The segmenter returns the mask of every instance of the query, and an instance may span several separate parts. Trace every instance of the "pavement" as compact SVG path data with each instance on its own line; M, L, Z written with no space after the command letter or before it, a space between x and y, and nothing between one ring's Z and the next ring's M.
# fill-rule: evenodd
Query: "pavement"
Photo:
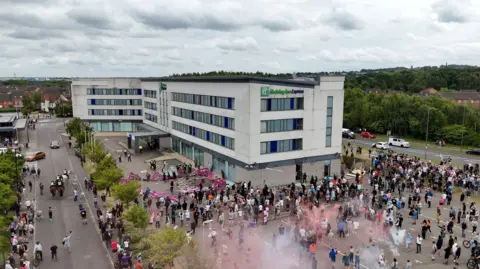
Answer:
M96 223L90 210L87 225L82 224L77 203L73 201L73 189L78 188L79 197L82 190L82 184L78 184L78 180L83 181L85 173L72 149L68 149L68 137L60 135L64 132L62 119L39 120L36 126L36 130L30 130L30 145L35 145L35 149L30 147L29 151L42 151L46 153L46 158L37 162L42 172L40 178L36 180L34 195L37 202L37 209L43 211L45 220L35 222L36 230L33 242L38 241L43 245L44 260L38 268L60 269L69 268L75 269L96 268L112 268L113 266L98 232ZM72 172L69 180L66 184L66 189L63 199L57 195L54 199L47 188L56 175L63 173L64 168ZM71 245L72 252L66 251L62 245L62 238L72 230ZM51 261L50 256L50 245L55 243L58 247L58 261ZM60 141L60 149L49 149L51 140ZM53 207L53 220L49 222L48 215L48 207ZM44 182L44 195L40 195L39 182Z
M446 151L442 151L442 149L435 146L433 146L427 149L427 159L432 160L439 160L443 157L444 158L450 157L454 163L462 164L467 163L475 164L476 163L480 163L480 156L454 153ZM405 153L410 155L414 155L420 157L423 161L425 154L425 150L417 148L407 148L395 147L393 146L390 148L396 152ZM354 143L363 147L367 151L371 148L372 144L376 141L371 139L358 138L356 139L343 139L343 143L345 144L349 142L352 144Z

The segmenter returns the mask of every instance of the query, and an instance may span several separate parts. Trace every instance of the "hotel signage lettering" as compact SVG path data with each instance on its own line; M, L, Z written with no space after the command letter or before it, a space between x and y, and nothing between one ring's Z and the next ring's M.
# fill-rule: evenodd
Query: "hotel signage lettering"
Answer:
M261 97L266 97L272 95L277 95L296 94L303 94L304 92L304 90L286 89L276 89L266 86L262 86L261 89L260 94L261 92Z

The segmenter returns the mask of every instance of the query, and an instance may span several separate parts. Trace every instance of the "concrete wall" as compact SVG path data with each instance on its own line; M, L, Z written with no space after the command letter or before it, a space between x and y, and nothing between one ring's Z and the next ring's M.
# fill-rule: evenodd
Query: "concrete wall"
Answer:
M213 157L210 153L204 152L204 160L203 167L210 169L212 165L213 161Z
M171 137L167 137L163 138L159 138L159 145L161 149L170 148L172 147L172 141Z

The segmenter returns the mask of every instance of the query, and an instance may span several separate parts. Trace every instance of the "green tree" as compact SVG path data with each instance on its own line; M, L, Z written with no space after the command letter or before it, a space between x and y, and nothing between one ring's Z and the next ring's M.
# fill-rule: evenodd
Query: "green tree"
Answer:
M150 237L146 239L147 243L149 247L148 255L151 262L155 262L160 268L164 268L168 266L172 267L176 258L182 254L183 248L187 242L187 238L185 232L182 228L173 229L173 227L167 226L160 230L156 233Z
M84 124L81 120L80 118L73 118L73 119L69 121L66 125L66 130L68 133L76 138L77 138L77 134L79 136L84 129L81 128L84 128Z
M36 110L35 104L32 97L29 93L27 93L22 97L22 101L23 107L22 105L21 111L23 115L28 116L33 112Z
M56 116L59 117L71 117L73 114L73 109L71 104L67 104L62 103L58 104L57 104L54 110Z
M136 206L132 206L124 215L126 220L131 222L134 226L136 228L140 229L144 229L148 227L150 217L149 216L148 212L144 209L140 207ZM116 186L120 186L118 185L117 185L113 187L115 188ZM121 184L119 185L123 185L125 184Z
M89 141L91 142L84 143L84 146L82 152L86 157L96 164L101 162L107 155L104 150L103 146L97 141Z
M114 185L119 183L124 174L122 169L117 167L102 168L101 166L95 166L95 171L93 175L93 180L99 190L103 190Z
M124 184L119 184L113 185L113 190L112 188L113 194L114 196L123 203L128 204L136 199L139 195L139 190L141 187L140 183L137 181L133 180L129 182Z
M41 109L41 105L42 97L41 93L35 91L32 96L32 101L36 110L40 110Z

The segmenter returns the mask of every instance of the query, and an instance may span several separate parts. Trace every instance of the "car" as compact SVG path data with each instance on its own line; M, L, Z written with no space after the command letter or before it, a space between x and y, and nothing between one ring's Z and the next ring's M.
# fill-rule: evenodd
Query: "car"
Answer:
M466 154L476 155L480 155L480 148L476 148L471 150L466 151Z
M356 138L355 134L351 130L344 128L342 130L342 138L353 139L355 139Z
M360 135L365 138L372 139L376 138L375 134L365 131L363 133L362 131Z
M387 142L377 142L373 144L372 143L372 148L382 149L386 150L384 149L389 149L390 147Z
M50 148L53 149L58 149L60 146L58 141L51 141Z
M46 158L46 154L43 152L38 152L34 153L34 154L27 157L26 156L26 161L29 162L40 160Z
M410 147L410 143L399 137L390 137L388 143L391 146L401 147L404 148L408 148Z

